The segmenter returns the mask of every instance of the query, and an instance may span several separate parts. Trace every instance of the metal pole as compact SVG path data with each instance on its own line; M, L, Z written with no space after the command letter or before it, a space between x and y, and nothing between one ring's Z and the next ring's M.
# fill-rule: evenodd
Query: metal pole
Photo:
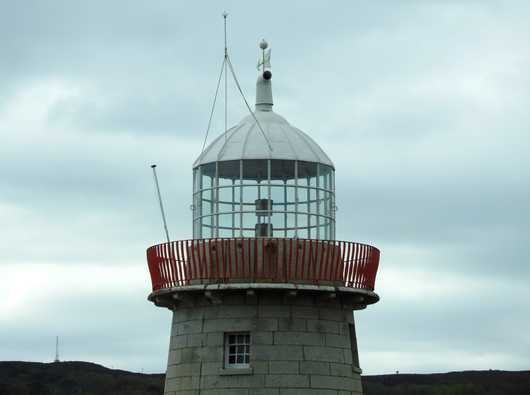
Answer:
M168 244L169 242L170 244L170 239L168 231L166 219L162 201L156 170L156 164L152 164L151 167L153 171L154 180L160 207L163 223L164 228Z
M225 111L224 115L225 129L225 141L227 138L227 123L228 125L227 116L228 101L227 86L227 79L228 75L227 70L227 61L226 61L228 57L227 40L227 33L226 29L228 12L227 14L226 10L223 14L224 22L224 48L225 70L224 68L225 76L225 82L224 80L225 88Z

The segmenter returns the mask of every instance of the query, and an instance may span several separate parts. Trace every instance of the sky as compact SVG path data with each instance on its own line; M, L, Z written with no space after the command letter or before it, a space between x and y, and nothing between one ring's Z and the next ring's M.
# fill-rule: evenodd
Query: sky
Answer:
M365 374L491 369L530 370L530 62L530 3L523 1L383 1L291 2L59 1L0 2L0 360L53 361L56 335L60 337L60 359L92 361L109 367L146 372L164 372L167 359L171 313L146 301L151 288L144 250L165 239L149 165L156 162L172 239L191 238L191 165L200 152L223 55L222 11L229 11L228 38L231 59L247 98L253 103L259 40L266 37L272 48L274 110L314 138L336 164L337 239L375 244L382 252L376 290L382 301L356 314L360 361ZM247 111L232 82L228 93L229 125L239 121ZM224 121L220 106L214 116L209 141L222 132Z

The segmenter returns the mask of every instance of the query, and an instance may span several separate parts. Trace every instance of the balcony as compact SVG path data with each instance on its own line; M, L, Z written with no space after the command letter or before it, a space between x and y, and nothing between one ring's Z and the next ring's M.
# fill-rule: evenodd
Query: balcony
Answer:
M147 260L152 282L153 292L151 296L184 290L214 288L218 289L241 288L265 288L330 290L335 289L342 292L359 293L369 297L368 304L378 300L377 294L373 293L380 254L378 249L369 245L353 242L287 238L219 238L217 239L199 239L175 241L155 245L147 249Z

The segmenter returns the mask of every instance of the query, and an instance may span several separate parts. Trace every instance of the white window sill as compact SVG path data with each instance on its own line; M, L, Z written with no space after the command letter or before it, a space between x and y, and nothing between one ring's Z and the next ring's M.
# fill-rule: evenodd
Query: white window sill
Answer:
M352 366L352 371L355 373L362 374L362 369L358 367Z
M246 368L220 368L219 371L219 375L223 376L234 375L252 375L254 370L250 367Z

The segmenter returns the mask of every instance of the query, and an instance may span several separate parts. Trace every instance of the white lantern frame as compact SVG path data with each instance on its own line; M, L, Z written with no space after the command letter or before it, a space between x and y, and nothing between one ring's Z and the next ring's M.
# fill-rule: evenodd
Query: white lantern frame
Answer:
M193 235L195 239L227 237L254 237L258 236L279 237L296 237L301 238L335 240L335 180L333 167L322 163L277 159L241 159L204 163L194 168L193 219ZM260 210L257 206L260 199L271 205L271 210ZM257 234L257 224L263 224L266 234Z

